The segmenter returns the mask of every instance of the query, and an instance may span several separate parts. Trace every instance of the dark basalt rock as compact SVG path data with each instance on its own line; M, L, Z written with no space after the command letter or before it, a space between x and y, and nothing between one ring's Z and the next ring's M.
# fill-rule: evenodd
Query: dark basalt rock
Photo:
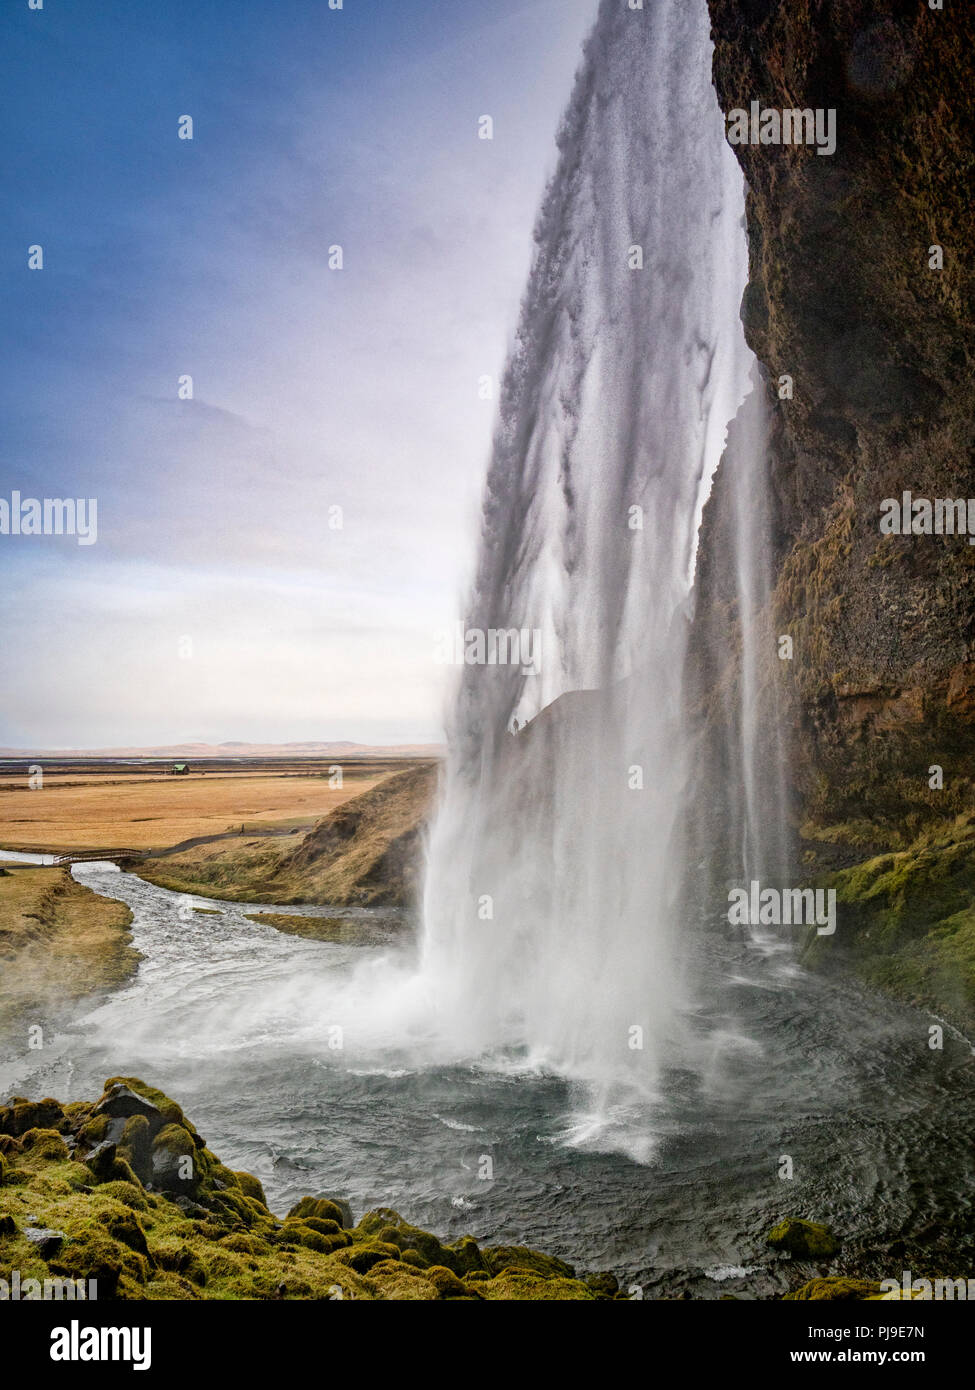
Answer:
M111 1087L92 1112L94 1116L104 1114L110 1117L109 1137L116 1137L112 1130L119 1120L123 1125L117 1132L120 1138L124 1126L124 1122L134 1116L142 1116L148 1121L150 1133L154 1135L163 1127L165 1120L158 1107L144 1097L139 1095L122 1083L117 1083Z

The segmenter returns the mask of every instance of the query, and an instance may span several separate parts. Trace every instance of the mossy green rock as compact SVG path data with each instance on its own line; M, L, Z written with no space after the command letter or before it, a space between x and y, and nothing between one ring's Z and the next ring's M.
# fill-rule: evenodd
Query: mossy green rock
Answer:
M151 1153L151 1183L154 1188L173 1193L191 1193L198 1187L202 1177L202 1170L198 1160L198 1151L192 1134L179 1123L169 1123L161 1129L153 1143Z
M245 1196L257 1201L263 1206L267 1205L266 1199L263 1187L259 1180L250 1173L237 1170L235 1174L241 1189Z
M560 1260L523 1247L509 1246L485 1247L482 1253L487 1267L494 1274L513 1269L531 1272L547 1278L574 1278L574 1271L571 1266Z
M787 1300L842 1301L872 1299L880 1294L880 1283L841 1277L832 1277L813 1280L794 1291L783 1296Z
M904 1001L929 1008L968 1032L975 1027L975 815L959 816L951 827L920 836L902 852L880 855L821 879L821 885L836 890L839 926L834 937L820 937L811 932L803 945L802 963L819 969L852 969L866 983Z
M97 1281L98 1299L264 1299L442 1301L593 1299L596 1295L560 1261L518 1246L483 1251L469 1235L447 1245L386 1207L367 1214L356 1228L347 1202L320 1194L297 1202L282 1223L269 1211L258 1179L227 1168L209 1149L176 1102L134 1077L115 1077L96 1103L31 1102L19 1096L0 1109L0 1278L19 1268L22 1279L60 1276ZM32 1240L24 1231L57 1231L58 1241Z
M826 1259L832 1257L840 1246L826 1226L796 1218L785 1218L767 1235L767 1241L773 1248L786 1252L796 1259Z

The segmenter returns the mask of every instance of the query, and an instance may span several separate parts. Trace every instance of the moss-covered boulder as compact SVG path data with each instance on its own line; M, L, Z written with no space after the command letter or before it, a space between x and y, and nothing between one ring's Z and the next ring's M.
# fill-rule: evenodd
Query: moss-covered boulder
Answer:
M55 1100L47 1098L37 1102L30 1102L21 1097L12 1097L7 1106L0 1108L0 1132L18 1138L32 1129L57 1129L65 1117L61 1105Z
M203 1174L198 1151L193 1135L179 1123L171 1123L163 1126L153 1142L151 1152L151 1183L154 1188L171 1193L190 1194L199 1187Z
M826 1226L797 1218L785 1218L770 1231L767 1237L767 1243L776 1249L802 1260L827 1259L833 1256L839 1248L839 1244Z
M567 1263L524 1247L510 1246L484 1247L483 1257L487 1267L494 1275L507 1270L520 1270L539 1275L545 1278L574 1278L574 1270Z
M288 1211L288 1217L305 1218L309 1217L334 1220L340 1227L351 1228L353 1224L351 1208L348 1203L337 1201L332 1198L321 1195L317 1197L304 1197Z
M235 1174L239 1185L244 1195L253 1199L263 1206L267 1205L266 1198L262 1184L256 1177L247 1172L237 1170Z
M794 1291L784 1295L785 1300L843 1301L865 1300L878 1296L880 1292L880 1283L844 1277L832 1277L813 1280Z

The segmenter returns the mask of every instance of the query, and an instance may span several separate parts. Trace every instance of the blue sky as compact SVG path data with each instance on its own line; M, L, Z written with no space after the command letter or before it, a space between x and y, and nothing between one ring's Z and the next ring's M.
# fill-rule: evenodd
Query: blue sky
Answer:
M41 12L12 0L0 20L2 103L0 265L5 311L0 329L0 495L98 498L98 544L80 548L71 537L0 536L0 747L96 747L181 739L424 741L439 738L445 671L434 662L435 632L457 617L477 535L477 507L496 405L479 397L479 378L500 375L530 257L532 221L555 156L554 133L597 0L346 0L340 12L320 0L165 0L46 0ZM27 270L27 247L44 246L44 270ZM478 117L493 116L495 140L477 140ZM343 246L344 270L328 269L328 247ZM194 140L178 140L179 117L192 115ZM179 377L193 376L194 399L177 399ZM332 507L342 508L343 529L329 529Z

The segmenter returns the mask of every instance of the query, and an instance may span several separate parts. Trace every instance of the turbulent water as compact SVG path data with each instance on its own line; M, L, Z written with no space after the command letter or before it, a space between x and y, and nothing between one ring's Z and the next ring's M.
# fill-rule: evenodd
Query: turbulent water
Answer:
M710 1048L697 1070L664 1069L660 1081L657 1148L651 1166L594 1146L581 1130L572 1089L563 1078L496 1058L494 1062L419 1061L414 1042L393 1016L382 1031L370 1010L348 1008L354 981L400 973L404 949L336 946L293 938L247 919L248 907L193 900L221 915L186 914L184 899L129 875L86 865L74 874L97 891L124 901L134 910L134 943L145 957L133 982L98 1006L80 1004L45 1024L44 1051L26 1052L24 1037L0 1039L0 1092L91 1099L111 1074L138 1074L176 1096L223 1160L259 1174L278 1212L309 1191L349 1196L357 1213L384 1204L438 1233L528 1244L563 1255L581 1269L608 1269L643 1289L718 1297L730 1290L757 1297L787 1287L789 1264L772 1260L762 1237L777 1218L800 1211L834 1223L856 1268L899 1278L902 1267L968 1274L973 1260L975 1156L966 1138L975 1124L972 1048L949 1035L944 1054L927 1049L927 1018L806 977L789 964L718 935L706 939L713 992L697 1001L696 1021ZM795 1160L795 1179L779 1181L779 1159L786 1152ZM902 1239L906 1264L885 1252ZM483 1177L485 1155L493 1161L493 1178ZM340 1049L333 1029L344 1024Z
M461 1055L505 1047L580 1084L580 1106L607 1141L650 1152L645 1115L657 1096L662 1065L681 1043L688 951L676 943L682 795L688 773L682 723L682 678L696 537L701 511L731 420L749 389L751 364L738 313L747 268L742 177L727 145L710 75L712 53L706 4L657 0L644 11L604 2L559 137L561 157L536 229L536 257L505 382L487 490L479 566L466 614L467 633L516 628L539 633L540 658L529 672L523 664L465 665L451 723L446 795L432 839L425 905L424 977Z

